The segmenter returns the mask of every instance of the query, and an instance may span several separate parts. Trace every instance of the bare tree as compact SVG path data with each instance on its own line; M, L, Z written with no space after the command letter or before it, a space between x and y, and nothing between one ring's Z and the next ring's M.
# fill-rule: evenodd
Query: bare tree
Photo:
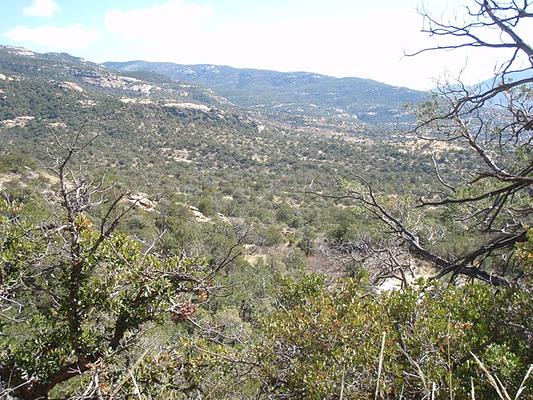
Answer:
M503 58L492 80L475 86L467 86L459 81L442 85L430 101L417 109L418 124L409 134L429 143L452 146L467 155L469 163L459 164L445 157L433 158L437 183L419 201L415 208L432 214L447 209L455 230L476 237L476 244L460 254L443 255L431 250L426 237L408 224L406 215L397 214L382 201L374 188L363 179L359 179L361 185L347 189L344 195L332 197L353 199L385 225L409 253L439 268L438 278L452 273L452 278L461 275L489 282L494 285L506 285L522 275L521 271L513 270L513 252L516 244L525 241L532 222L533 155L531 145L533 130L533 48L521 34L525 25L532 22L533 10L529 1L506 1L470 0L465 10L466 19L456 22L445 22L435 19L425 10L420 10L425 22L423 31L432 36L448 40L448 44L423 49L410 55L415 55L425 52L464 48L485 48L500 52ZM391 258L389 264L401 268L400 263Z
M502 275L508 271L512 261L512 252L516 243L526 240L527 231L531 226L531 186L533 182L533 158L531 146L533 126L533 47L521 36L522 28L531 21L533 14L530 1L501 1L475 0L466 9L467 20L460 24L438 22L426 12L422 13L427 23L424 31L433 36L441 36L450 39L450 45L426 49L421 51L439 50L443 48L456 49L461 47L488 48L501 51L504 58L491 81L474 87L468 87L459 83L441 87L433 109L427 114L421 114L422 119L414 131L419 137L431 142L440 141L456 143L470 153L476 165L461 170L461 181L456 185L451 185L442 178L437 163L435 169L439 182L444 186L444 193L428 193L428 197L420 199L420 208L455 206L457 222L465 224L468 229L477 231L483 243L442 268L441 276L447 273L462 274L470 268L481 270L488 260L493 270ZM491 282L499 285L503 281L491 277Z
M162 318L169 317L176 322L187 322L199 303L208 301L210 292L217 288L213 278L241 254L244 234L215 265L208 265L201 260L175 256L162 256L154 252L155 243L164 233L164 229L151 245L144 245L118 232L117 228L126 215L136 206L136 202L126 202L127 193L117 193L113 185L106 187L104 178L96 181L80 177L81 172L73 169L73 158L86 148L96 137L84 142L81 130L70 144L57 140L57 145L64 155L51 157L54 164L50 171L57 177L57 196L53 204L59 211L53 222L37 227L23 223L0 208L0 225L10 229L0 234L0 259L3 265L0 285L0 399L12 395L25 399L47 399L50 391L61 383L84 374L93 375L90 384L81 398L101 398L109 396L111 387L99 384L108 365L126 357L137 342L145 324L161 322Z

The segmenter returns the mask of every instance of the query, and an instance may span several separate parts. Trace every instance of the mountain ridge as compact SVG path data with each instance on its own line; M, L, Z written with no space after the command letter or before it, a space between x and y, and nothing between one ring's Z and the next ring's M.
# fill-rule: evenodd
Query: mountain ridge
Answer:
M101 65L122 72L154 72L178 81L202 85L210 88L236 105L256 109L270 116L275 115L284 118L301 118L306 115L352 121L357 120L364 122L394 122L411 118L402 107L406 104L421 102L427 97L427 93L406 88L399 87L368 79L353 77L338 78L309 72L285 72L248 68L236 68L227 66L210 64L179 64L167 62L154 62L136 60L123 62L106 62Z
M322 78L329 78L337 80L355 80L373 82L382 85L418 92L425 92L425 91L402 86L394 85L379 81L375 79L352 76L337 76L301 70L281 71L273 69L269 69L248 67L235 67L230 65L224 64L199 63L189 64L184 64L167 61L149 61L138 59L133 60L123 61L106 61L99 64L102 65L125 64L136 63L140 63L157 64L173 66L194 67L216 67L240 71L271 72L280 74L297 75L305 75L314 76Z
M387 123L412 122L413 118L403 105L422 102L426 97L427 93L389 85L369 79L353 77L338 78L309 72L282 72L248 68L243 69L209 64L198 64L194 65L140 61L95 63L63 52L40 53L20 47L0 46L3 72L12 73L22 73L45 79L52 77L60 81L68 80L85 87L89 86L134 97L140 96L177 97L184 101L188 99L210 105L236 106L257 116L293 125L352 123ZM54 68L62 64L62 71ZM142 93L147 90L153 93ZM186 97L179 94L186 93Z

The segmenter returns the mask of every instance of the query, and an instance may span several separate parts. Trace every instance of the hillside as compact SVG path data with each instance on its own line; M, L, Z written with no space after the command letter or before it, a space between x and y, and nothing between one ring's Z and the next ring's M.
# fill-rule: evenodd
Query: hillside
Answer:
M158 99L168 99L200 103L210 105L228 105L228 101L215 94L212 90L188 84L181 84L157 74L117 74L95 63L64 53L49 53L41 54L22 48L0 45L0 74L23 77L35 81L44 82L80 93L85 89L92 93L136 98L147 97Z
M101 60L108 55L125 60L161 55L162 59L215 60L254 65L254 50L281 68L293 61L275 59L292 51L303 69L334 63L335 71L350 70L356 60L362 73L397 82L423 82L435 67L460 68L451 50L482 47L501 61L492 78L472 87L449 81L429 94L358 78L338 78L303 72L286 73L208 65L184 65L138 61L100 64L62 52L42 54L26 48L0 45L0 400L101 400L158 399L181 400L360 400L425 399L520 400L532 398L533 358L533 49L521 35L533 15L527 2L473 1L458 15L434 15L432 9L418 8L424 19L423 32L436 39L426 56L444 50L445 58L435 58L418 69L389 71L400 39L413 28L404 6L386 8L392 19L385 19L382 4L369 4L376 14L366 14L348 1L353 11L324 15L333 2L297 7L292 17L286 2L236 4L181 0L157 4L99 4L53 0L26 0L24 5L2 8L11 29L3 34L12 44L41 43L47 49L76 48ZM483 74L484 58L463 73ZM310 33L298 27L305 21L312 22ZM217 33L230 27L231 39ZM250 35L250 26L266 40ZM347 28L364 29L354 36ZM245 10L252 5L257 17Z
M188 82L209 87L239 106L258 110L267 115L280 118L297 119L306 116L324 117L350 121L357 120L370 123L403 121L408 118L403 107L408 104L421 102L427 94L423 92L388 85L367 79L355 78L338 78L306 72L285 73L265 70L247 69L238 69L225 66L211 65L183 65L179 64L139 61L128 62L107 62L103 64L107 67L124 72L141 71L149 71L164 75L177 81Z
M208 218L224 217L251 224L256 232L253 243L270 245L298 241L308 229L316 230L321 238L336 230L346 216L341 207L323 208L327 200L302 194L311 187L333 192L338 188L332 177L345 178L358 174L393 192L407 192L421 183L430 184L433 178L428 150L415 140L398 135L390 126L347 121L322 123L309 116L310 123L298 122L295 126L236 105L207 88L193 84L176 82L156 73L136 72L114 72L96 64L64 54L41 54L22 49L3 46L0 50L0 136L0 178L13 195L42 206L38 191L28 190L44 180L27 179L50 165L51 161L45 149L55 147L53 134L66 141L82 129L86 138L98 133L99 137L78 161L87 172L99 176L107 171L125 190L142 193L149 199L162 199L161 206L170 200L173 204L184 203L196 208ZM323 270L338 268L325 260L311 259L311 268ZM151 224L146 222L129 227L141 235L149 234ZM400 161L404 165L400 171L397 166ZM270 252L269 246L260 251Z
M3 262L0 350L0 395L14 374L19 383L27 370L46 383L64 365L87 378L95 360L104 359L116 369L105 369L105 380L126 399L139 387L143 394L186 399L189 386L212 392L219 398L234 399L236 387L242 400L256 397L254 393L300 392L299 386L313 394L304 397L321 399L338 392L339 372L345 364L355 366L350 379L362 379L358 387L347 388L350 398L365 392L373 399L380 340L401 335L420 364L432 353L433 380L448 375L447 362L466 359L472 350L495 366L509 357L516 361L507 379L520 382L529 359L527 350L528 331L511 331L507 327L526 326L531 304L526 290L512 293L516 313L509 324L501 324L509 307L506 290L496 299L490 286L419 284L415 280L436 275L435 264L417 258L375 217L380 215L367 196L358 205L360 182L369 182L375 189L375 198L402 220L427 250L455 259L480 245L475 230L461 231L465 221L453 219L457 209L412 209L418 200L440 188L434 176L436 161L448 184L460 184L476 166L463 144L442 142L435 145L397 130L400 125L388 123L377 124L305 113L297 116L244 106L200 84L175 81L156 72L112 70L66 54L40 54L19 48L1 47L0 52L0 250ZM50 398L85 398L85 383L67 379L51 386L36 386L20 397L31 399L50 391ZM396 372L386 372L390 381L416 372L404 349L391 344L386 347ZM80 142L69 164L63 187L57 171L67 147L79 135ZM476 375L475 365L461 363L457 380ZM134 364L136 381L124 383L122 372ZM436 353L444 334L458 344ZM415 398L427 389L411 382L408 391ZM78 280L71 284L78 259L84 259ZM68 324L72 309L79 309L79 323ZM503 343L496 355L484 343ZM82 288L75 301L71 293L79 281ZM109 219L119 215L122 222L114 227ZM291 373L294 365L302 371L303 377ZM450 303L460 311L450 315ZM486 316L474 323L471 315ZM315 388L326 377L327 386ZM525 195L516 198L527 205ZM80 149L97 135L89 147ZM76 215L69 220L69 207ZM412 321L399 328L399 321Z

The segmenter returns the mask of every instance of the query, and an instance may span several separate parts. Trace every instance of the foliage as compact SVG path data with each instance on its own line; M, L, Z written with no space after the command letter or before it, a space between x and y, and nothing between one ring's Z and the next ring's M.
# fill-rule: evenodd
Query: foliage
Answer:
M112 192L113 186L105 188L103 180L99 183L77 176L70 167L72 160L96 138L81 145L82 136L80 131L69 144L57 139L57 145L66 155L55 158L51 170L57 182L51 208L59 212L52 221L33 224L24 216L24 206L2 200L0 212L0 258L2 265L0 288L2 335L0 339L0 379L8 385L7 390L22 398L47 398L52 390L67 393L72 380L90 371L94 374L85 392L100 396L103 390L96 380L107 373L110 386L115 368L134 354L140 331L148 326L160 325L170 318L178 323L186 321L208 297L215 274L236 260L240 254L236 243L221 256L211 251L211 258L176 255L171 249L160 253L152 252L156 244L147 245L116 230L121 221L136 205L138 201L124 203L125 195ZM110 370L96 366L108 365ZM60 387L67 381L67 388Z
M420 125L407 136L398 135L399 124L364 125L352 115L369 107L348 97L357 83L376 90L382 99L365 96L378 107L365 119L395 119L398 91L368 82L327 79L304 74L288 75L222 69L218 72L243 86L225 88L230 98L255 108L238 108L209 89L173 81L155 73L120 74L64 54L18 55L8 47L0 47L3 78L0 85L0 160L0 396L67 398L317 398L463 398L494 399L501 385L514 395L531 362L531 162L531 75L515 80L510 68L476 88L453 84L444 88L418 110ZM494 9L495 1L476 1L480 8L471 10L472 30L503 29L500 39L531 13L517 12L518 1ZM447 287L437 280L412 285L412 269L433 265L459 285ZM372 285L393 278L402 280L402 291L379 293ZM66 160L43 151L52 142L71 143L75 136L74 146L64 145ZM293 78L307 98L296 99L282 87ZM303 274L321 263L340 278ZM430 33L451 35L450 29L429 18ZM490 10L507 15L503 28L489 18ZM79 141L90 141L96 131L100 138L80 153ZM470 282L473 277L501 286L499 290ZM341 96L321 98L328 85ZM260 96L249 97L248 85L259 86ZM516 52L531 50L526 45L505 42L503 47L519 45ZM345 194L328 196L340 182ZM90 177L78 178L77 169L93 171ZM407 98L419 99L422 94L402 91ZM296 100L281 111L276 104ZM473 38L458 27L459 38ZM319 107L303 106L306 101L320 102ZM208 79L209 69L196 69ZM46 171L51 156L55 166Z
M515 250L520 249L532 224L531 191L533 168L531 148L531 130L533 50L521 36L522 29L533 16L530 11L531 2L473 1L448 22L443 15L439 21L424 9L420 10L426 22L423 32L449 40L443 44L421 50L414 54L428 51L464 48L489 48L495 51L512 49L513 53L502 53L504 60L492 79L474 86L467 86L460 81L443 83L427 103L417 108L418 123L408 134L416 137L430 149L435 178L425 194L411 196L410 207L404 206L402 197L393 195L379 184L363 176L357 177L357 184L343 186L344 194L332 197L351 201L356 207L364 209L369 217L380 223L400 245L401 253L391 251L373 238L362 243L378 259L385 251L391 253L386 265L387 273L390 265L405 275L412 266L400 260L413 256L423 263L429 263L437 269L439 277L449 276L452 282L462 277L478 279L497 286L506 285L522 278L524 284L529 285L527 263L516 263ZM446 147L461 148L460 159L450 157ZM496 30L500 35L491 36L489 32Z
M70 370L76 368L82 373L92 368L91 364L98 362L112 364L116 358L124 357L135 342L137 333L148 323L161 323L173 313L173 306L187 300L181 293L192 293L201 285L199 275L209 270L200 260L169 257L164 259L144 252L140 243L122 234L116 234L103 240L100 233L92 226L91 219L81 214L76 220L80 236L76 245L80 247L79 258L74 258L73 250L65 246L61 236L63 227L47 229L29 225L21 218L8 216L11 211L4 205L2 212L2 239L0 249L2 264L2 337L0 341L2 379L21 385L15 392L24 398L44 394L59 384L77 375ZM77 275L73 276L78 261L81 265ZM33 377L24 385L24 376Z
M422 398L433 394L434 398L466 398L470 396L472 378L475 386L476 399L494 399L495 392L483 377L471 353L476 354L492 372L497 374L506 387L518 389L532 359L529 349L531 330L531 304L528 293L519 289L496 291L485 285L476 284L459 287L444 286L435 281L431 284L421 283L404 291L375 293L364 280L347 280L333 290L326 289L323 278L311 275L297 282L291 281L287 283L280 299L280 308L264 319L264 341L259 348L257 359L261 361L260 375L270 391L283 398L333 399L344 393L345 398L373 398L377 384L381 398ZM386 338L383 356L383 369L379 382L377 372L383 334Z
M528 240L525 242L517 244L516 256L520 265L521 270L522 270L527 274L531 275L533 272L533 228L528 230Z
M294 122L311 117L320 117L340 121L349 121L360 120L371 123L394 122L405 119L399 108L404 103L419 102L425 97L425 93L404 88L394 87L371 80L358 78L339 78L303 72L287 73L263 70L237 69L225 66L207 65L186 65L140 61L110 62L103 64L113 69L128 71L156 72L175 80L211 87L234 104L257 109L272 118ZM391 109L397 113L391 113Z

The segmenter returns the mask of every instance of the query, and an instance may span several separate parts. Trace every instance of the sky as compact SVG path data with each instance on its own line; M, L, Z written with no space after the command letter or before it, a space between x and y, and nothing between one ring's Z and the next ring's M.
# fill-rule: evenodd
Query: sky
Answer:
M351 76L372 79L398 86L427 90L446 79L453 80L459 77L469 85L491 77L499 58L493 50L477 49L425 53L412 58L404 55L437 44L436 40L421 32L423 20L416 8L425 7L434 15L446 18L460 14L468 0L405 0L92 0L0 0L0 44L22 46L38 52L66 52L95 62L136 60L165 61L187 64L215 64L282 71L307 71L339 77ZM533 25L521 31L523 38L533 38Z

